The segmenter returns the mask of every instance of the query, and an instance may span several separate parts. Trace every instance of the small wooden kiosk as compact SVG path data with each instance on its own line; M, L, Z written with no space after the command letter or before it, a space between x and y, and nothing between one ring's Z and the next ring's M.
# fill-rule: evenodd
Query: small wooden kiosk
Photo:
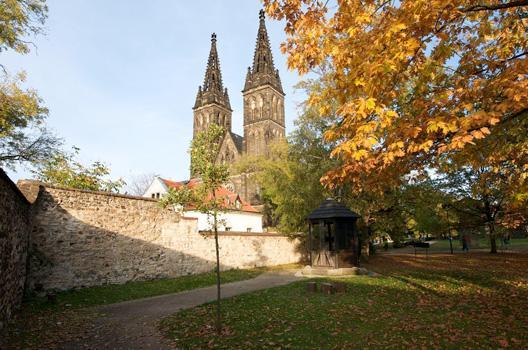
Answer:
M332 198L327 199L307 217L309 224L309 236L308 241L310 256L310 265L313 267L323 267L333 269L337 269L353 267L359 267L360 245L358 234L356 228L356 221L360 216Z

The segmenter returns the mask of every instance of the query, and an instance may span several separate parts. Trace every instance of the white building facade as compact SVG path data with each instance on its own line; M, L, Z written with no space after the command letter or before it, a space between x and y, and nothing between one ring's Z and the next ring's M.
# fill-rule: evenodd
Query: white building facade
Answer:
M224 187L218 190L221 197L224 197L225 209L219 216L219 229L222 231L227 231L251 233L263 233L262 214L259 212L248 203L242 200L239 195ZM170 187L177 188L181 186L188 186L192 188L199 183L196 179L185 182L176 182L158 177L156 177L143 195L144 198L160 199L168 192ZM207 215L191 207L189 208L184 208L183 212L184 216L198 219L198 231L210 231L212 228L212 218Z

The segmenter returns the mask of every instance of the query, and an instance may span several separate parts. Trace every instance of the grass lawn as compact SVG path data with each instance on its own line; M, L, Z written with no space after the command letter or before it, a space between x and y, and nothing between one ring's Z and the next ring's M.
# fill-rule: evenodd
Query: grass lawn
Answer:
M55 303L49 303L45 297L32 297L25 300L20 311L0 337L0 349L21 349L34 348L38 349L53 348L57 341L66 339L77 334L93 320L98 314L92 309L84 309L87 307L112 303L194 289L213 285L217 282L215 272L208 273L185 276L179 278L137 282L131 282L120 285L108 285L61 292L57 294ZM287 268L286 267L262 268L223 271L221 275L222 283L228 283L253 278L266 271L274 269Z
M503 243L500 239L497 239L497 250L500 252L514 251L528 253L528 238L514 238L510 240L509 244L505 245ZM429 251L434 253L439 252L450 252L449 240L445 239L438 239L431 243ZM490 251L490 243L488 237L479 237L478 242L474 242L470 247L470 251L478 250L483 251ZM389 247L388 252L401 253L409 253L414 252L414 248L412 247L393 248L390 244ZM454 252L462 252L462 242L458 239L453 239L452 243ZM383 253L384 251L383 246L378 245L376 248L378 252ZM424 249L418 247L418 253L425 253Z
M214 304L208 304L176 314L161 321L160 327L167 337L171 337L178 348L187 349L217 348L228 349L289 349L414 348L422 349L467 348L485 349L510 348L527 349L528 345L528 255L519 253L501 254L472 253L451 255L415 256L379 256L371 260L367 267L384 275L377 277L357 277L344 279L349 289L345 294L325 295L306 291L306 281L227 299L223 303L224 328L222 336L216 337L214 330Z
M124 284L117 284L92 287L62 292L57 294L57 304L48 303L47 298L39 297L33 297L26 300L24 307L35 311L42 310L72 308L80 308L92 306L108 304L130 300L166 294L173 293L214 285L216 282L216 274L213 272L186 276L170 279L163 279L148 281L129 282ZM221 273L221 283L228 283L253 278L267 270L264 268L255 268L253 269L247 269L229 270Z
M497 239L497 248L499 251L503 251L523 249L528 252L528 238L513 238L508 245L504 245L500 239ZM432 243L430 250L433 251L442 251L447 252L450 248L448 240L437 240L433 245ZM490 245L489 238L483 237L479 239L476 249L481 249L490 250ZM462 246L460 240L452 240L454 251L462 251ZM472 249L470 246L470 250Z

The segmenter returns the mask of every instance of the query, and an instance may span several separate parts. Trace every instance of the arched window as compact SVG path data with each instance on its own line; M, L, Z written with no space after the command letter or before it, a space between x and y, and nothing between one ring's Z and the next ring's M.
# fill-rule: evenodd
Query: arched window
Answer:
M277 99L275 95L273 95L272 100L272 118L273 120L277 120Z
M255 120L256 116L256 101L254 97L251 97L251 103L250 101L251 111L251 120Z
M253 133L250 131L247 136L246 143L247 153L251 153L253 149Z
M258 155L262 154L261 153L262 135L263 134L259 131L256 131L255 140L256 144L256 148L255 153Z
M258 114L259 118L263 118L264 116L263 110L264 102L263 96L260 93L258 96L258 101L257 99L258 105Z

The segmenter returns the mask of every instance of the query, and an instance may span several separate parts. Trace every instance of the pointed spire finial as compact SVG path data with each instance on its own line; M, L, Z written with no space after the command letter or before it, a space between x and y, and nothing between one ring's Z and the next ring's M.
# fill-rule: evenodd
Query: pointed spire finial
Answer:
M254 54L252 67L248 70L244 90L254 87L261 86L265 84L269 84L275 87L280 92L282 92L282 87L279 79L276 75L276 70L274 66L273 57L266 27L265 20L265 11L260 9L259 16L260 21L258 30L255 50Z
M228 98L223 86L222 77L216 44L217 38L216 33L211 33L211 47L207 63L204 81L201 87L199 87L199 96L195 104L195 109L202 105L215 102L230 108Z

